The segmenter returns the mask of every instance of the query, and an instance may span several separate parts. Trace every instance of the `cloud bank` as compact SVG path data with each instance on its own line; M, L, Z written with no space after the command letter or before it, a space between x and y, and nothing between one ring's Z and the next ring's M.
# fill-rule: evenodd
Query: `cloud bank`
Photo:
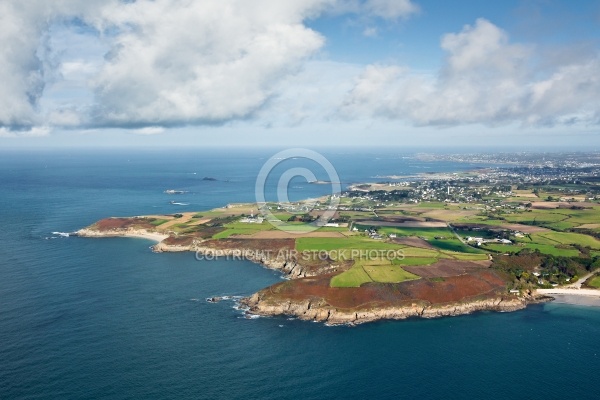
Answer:
M47 134L53 127L74 128L124 127L143 135L158 134L175 125L216 125L237 120L260 119L259 124L335 123L336 118L397 121L418 126L451 126L465 124L551 126L559 124L600 124L600 57L597 51L548 58L532 45L511 42L507 33L483 18L457 32L445 34L439 44L446 55L442 67L430 74L417 73L402 65L370 64L357 73L357 66L329 60L314 62L327 38L309 27L306 22L325 14L354 15L386 23L409 18L421 10L410 0L233 0L207 1L177 0L53 0L5 0L0 3L0 97L0 137ZM63 59L53 41L57 25L80 30L78 39L101 43L102 55ZM378 36L377 28L363 31L366 36Z
M599 124L600 108L600 58L598 54L591 54L583 58L558 57L553 64L542 67L535 61L541 58L534 47L510 43L508 36L504 31L485 19L478 19L474 25L468 25L460 32L445 35L441 41L441 47L446 53L444 64L435 76L414 74L408 69L392 65L369 65L357 79L354 88L346 95L341 109L344 116L381 117L409 121L416 125L431 125L450 126L464 124L479 123L492 126L517 122L529 126L546 126L577 123Z

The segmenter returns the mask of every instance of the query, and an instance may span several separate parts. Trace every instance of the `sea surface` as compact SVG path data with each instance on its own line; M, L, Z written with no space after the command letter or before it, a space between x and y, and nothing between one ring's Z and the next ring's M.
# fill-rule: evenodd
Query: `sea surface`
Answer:
M149 240L128 238L87 239L61 236L109 216L126 216L210 209L232 202L253 201L257 173L275 150L122 150L0 151L0 380L0 399L335 399L358 398L387 399L510 399L598 399L600 394L597 378L600 367L600 308L553 303L533 306L515 313L485 313L432 320L383 321L354 327L333 327L283 318L246 319L233 300L210 304L204 298L217 295L244 296L283 279L277 273L245 261L196 261L192 254L152 254ZM335 167L343 184L373 180L378 176L470 169L479 165L417 161L410 153L402 154L389 151L328 150L322 152ZM323 195L331 188L327 185L311 185L298 178L290 186L290 198L297 199ZM277 177L267 180L267 199L275 197ZM291 160L287 167L316 167L302 160ZM178 196L163 193L167 189L188 191ZM316 171L317 179L328 180L325 171Z

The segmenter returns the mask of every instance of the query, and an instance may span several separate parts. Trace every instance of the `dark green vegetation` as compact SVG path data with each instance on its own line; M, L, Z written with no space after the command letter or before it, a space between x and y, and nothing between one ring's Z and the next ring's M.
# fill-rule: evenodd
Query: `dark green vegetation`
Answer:
M595 276L586 282L587 286L600 289L600 276Z
M535 251L524 250L516 254L495 256L492 267L505 271L511 276L511 288L522 289L532 289L538 287L545 288L572 283L582 276L589 272L600 268L600 257L563 257L543 254Z

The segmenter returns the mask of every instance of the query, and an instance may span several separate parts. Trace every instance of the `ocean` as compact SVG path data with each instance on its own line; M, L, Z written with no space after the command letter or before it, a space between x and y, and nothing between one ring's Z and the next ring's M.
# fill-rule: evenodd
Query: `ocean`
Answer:
M531 306L517 313L484 313L431 320L384 321L352 327L329 327L322 324L279 318L247 319L231 300L207 304L206 296L245 296L281 280L280 274L247 261L196 261L192 253L156 254L148 249L152 243L144 239L122 238L89 239L61 236L109 216L127 216L209 209L233 202L253 201L256 177L263 164L276 150L174 150L0 150L0 399L341 399L346 398L407 399L521 398L534 399L597 399L600 394L595 382L599 366L600 308L553 303ZM386 150L322 150L336 170L343 184L377 180L379 176L450 171L473 168L477 165L417 161L409 151L401 154ZM329 185L313 185L297 179L290 186L290 198L299 199L327 194ZM267 199L275 198L276 176L267 179ZM297 158L281 168L315 166ZM177 196L163 193L169 188L188 192ZM314 173L319 180L328 180L323 170Z

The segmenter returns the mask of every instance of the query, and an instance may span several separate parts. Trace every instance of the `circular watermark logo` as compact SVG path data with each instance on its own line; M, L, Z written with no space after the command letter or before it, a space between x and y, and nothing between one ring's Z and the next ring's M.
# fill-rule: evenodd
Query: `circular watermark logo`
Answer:
M300 148L294 148L279 152L265 162L258 175L255 186L255 196L258 208L267 220L270 223L278 229L290 233L300 234L314 231L327 224L336 213L340 200L341 184L337 172L331 163L321 154L311 150ZM306 167L295 167L287 169L280 175L277 185L277 202L273 207L284 210L290 214L300 214L313 213L316 219L308 223L291 223L280 219L274 215L265 197L265 187L268 178L276 167L287 160L302 159L311 160L325 170L328 176L328 181L318 181L314 173ZM303 177L308 183L319 184L330 184L333 192L328 197L328 201L324 203L305 200L294 205L288 199L288 189L290 182L296 177Z

